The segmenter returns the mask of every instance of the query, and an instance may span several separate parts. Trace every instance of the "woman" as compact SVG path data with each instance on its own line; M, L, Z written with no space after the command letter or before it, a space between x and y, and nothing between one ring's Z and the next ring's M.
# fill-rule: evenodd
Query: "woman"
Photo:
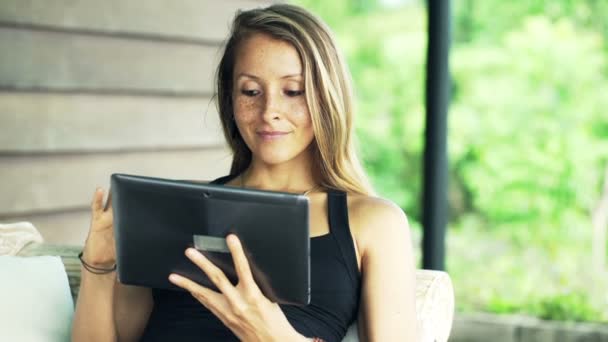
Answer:
M188 249L185 254L214 281L220 292L215 292L173 273L169 280L189 292L164 291L123 285L117 282L111 266L115 263L114 239L112 233L112 215L108 204L103 208L103 190L97 189L92 204L92 223L82 256L83 265L81 285L73 326L73 340L220 341L239 339L245 341L340 341L353 321L357 319L361 341L417 341L414 284L414 266L409 227L404 213L391 202L374 197L355 155L351 138L353 107L349 75L328 28L317 18L299 7L282 4L238 13L233 23L233 28L217 71L217 100L225 137L234 154L230 175L213 182L258 189L304 193L310 198L311 238L311 305L304 307L279 305L268 300L255 284L238 238L232 235L226 238L240 279L234 287L222 272L195 250Z

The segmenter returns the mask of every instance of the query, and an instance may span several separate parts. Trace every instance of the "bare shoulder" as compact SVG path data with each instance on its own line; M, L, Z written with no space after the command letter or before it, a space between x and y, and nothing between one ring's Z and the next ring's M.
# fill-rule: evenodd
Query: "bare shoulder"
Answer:
M406 217L402 209L393 202L389 200L378 197L355 194L348 194L348 208L351 217L356 219L365 221L369 220L374 221L378 220L387 221L385 220L395 221L406 220Z
M399 206L389 200L377 197L361 195L349 194L348 199L349 221L352 233L356 240L358 246L362 252L372 244L377 245L396 238L403 238L404 234L409 235L409 226L407 216Z

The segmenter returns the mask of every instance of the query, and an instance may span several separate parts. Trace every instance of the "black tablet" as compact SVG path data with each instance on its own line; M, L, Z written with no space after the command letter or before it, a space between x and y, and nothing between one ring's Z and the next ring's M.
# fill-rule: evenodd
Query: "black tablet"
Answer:
M187 247L195 247L221 268L234 285L237 280L232 259L224 239L230 233L236 234L241 241L250 264L256 282L264 294L271 300L279 303L302 305L308 304L310 299L310 271L309 206L307 197L290 193L255 190L227 186L113 173L111 177L111 188L116 246L118 279L121 283L155 288L180 289L167 280L170 273L180 274L210 288L216 288L198 267L183 254Z

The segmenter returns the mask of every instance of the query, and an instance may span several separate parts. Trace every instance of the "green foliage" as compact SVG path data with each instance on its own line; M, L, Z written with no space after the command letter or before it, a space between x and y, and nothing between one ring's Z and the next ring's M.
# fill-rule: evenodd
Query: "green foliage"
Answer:
M559 20L563 18L567 18L580 27L584 27L603 35L604 39L608 38L608 2L601 0L545 0L523 1L471 0L459 0L454 2L454 41L459 42L486 41L490 42L519 27L529 16L542 16L550 20Z
M576 288L585 293L595 283L608 285L608 276L598 277L579 265L591 264L590 248L591 234L590 210L599 198L603 172L608 163L608 1L588 0L542 0L534 1L460 0L454 2L454 41L451 54L453 88L449 119L449 156L450 176L449 201L451 212L447 264L455 285L458 310L486 310L494 312L522 312L550 319L597 320L597 313L608 308L608 297L601 290L594 301L577 294L563 295L564 289ZM405 210L413 227L419 227L424 116L424 83L426 36L426 9L421 1L410 1L399 7L387 8L374 1L322 0L300 0L295 1L314 11L330 24L346 54L355 84L358 100L356 127L362 159L379 193L393 200Z
M487 307L488 311L501 314L518 314L522 313L531 314L545 320L601 322L608 322L608 318L604 315L592 305L589 296L581 292L573 292L546 297L533 302L521 303L520 304L497 297L490 300Z
M603 69L606 59L601 50L601 40L595 34L576 29L568 20L553 23L541 17L530 17L519 30L511 31L500 43L491 46L471 44L454 50L453 70L457 91L451 110L450 125L450 155L457 167L453 170L471 198L473 208L484 216L489 227L515 234L534 226L534 233L540 239L548 238L551 242L554 234L569 234L572 228L589 228L589 210L599 193L600 173L608 155L608 140L593 133L596 124L607 121L603 110L608 104L608 98L599 94L608 93L608 83L598 70ZM521 243L527 242L530 234L523 234Z
M567 321L601 321L608 322L608 319L606 318L590 304L590 299L583 293L568 293L547 298L534 305L531 311L536 313L538 317L545 319Z

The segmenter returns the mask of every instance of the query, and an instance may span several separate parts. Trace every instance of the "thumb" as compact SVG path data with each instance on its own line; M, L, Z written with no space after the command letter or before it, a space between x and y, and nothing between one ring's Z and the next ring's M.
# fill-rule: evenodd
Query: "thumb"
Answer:
M92 201L91 204L91 208L94 214L98 213L102 210L103 206L103 200L104 192L102 188L101 187L97 187L93 195Z
M104 211L108 211L109 207L110 209L112 205L112 195L111 188L108 193L108 197L104 208Z

